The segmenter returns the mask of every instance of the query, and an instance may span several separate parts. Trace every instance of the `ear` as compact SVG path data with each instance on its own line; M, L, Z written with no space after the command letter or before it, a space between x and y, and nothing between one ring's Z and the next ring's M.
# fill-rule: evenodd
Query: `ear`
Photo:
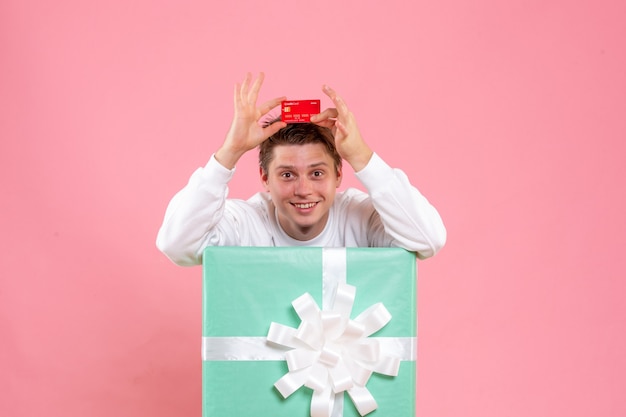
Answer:
M267 191L269 191L268 176L266 172L264 171L262 167L259 167L259 171L260 179L266 190Z
M336 183L336 188L339 188L341 184L343 176L342 175L342 168L341 166L337 168L336 173L337 178Z

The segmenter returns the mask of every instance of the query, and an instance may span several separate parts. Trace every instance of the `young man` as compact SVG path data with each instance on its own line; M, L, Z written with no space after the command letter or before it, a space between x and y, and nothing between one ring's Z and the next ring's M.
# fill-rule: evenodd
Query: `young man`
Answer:
M275 98L257 107L256 102L264 78L263 73L253 81L249 73L242 84L236 84L234 96L235 114L229 131L222 145L211 157L206 166L195 171L186 186L174 196L168 207L157 238L157 247L177 264L186 266L201 264L203 249L208 246L307 246L330 247L399 247L416 252L421 259L434 255L445 243L446 231L438 212L417 189L412 186L403 172L388 166L362 139L354 117L342 99L330 88L324 85L323 90L336 106L311 117L311 123L287 125L279 120L264 126L259 121L286 97ZM260 178L267 192L256 194L246 201L227 199L228 183L241 156L259 146ZM351 165L367 192L351 189L337 193L342 177L342 159Z

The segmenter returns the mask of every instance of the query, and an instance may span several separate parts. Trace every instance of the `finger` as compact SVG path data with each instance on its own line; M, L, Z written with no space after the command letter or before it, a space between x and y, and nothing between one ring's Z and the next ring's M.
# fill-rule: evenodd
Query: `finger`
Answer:
M240 91L239 94L240 103L246 103L247 99L247 93L249 89L249 86L251 77L251 73L247 72L245 77L241 85Z
M250 90L248 94L248 103L253 104L255 104L257 100L258 96L258 94L263 83L265 77L263 72L261 72L257 78L254 81Z
M349 132L348 131L347 127L339 120L337 120L335 124L335 126L339 132L343 134L344 137L348 135ZM335 133L335 137L337 137L336 132Z
M287 126L287 123L280 121L276 121L263 129L265 138L268 138L276 133L281 129Z
M322 87L323 92L334 102L336 95L337 95L335 91L327 85L325 83Z
M270 100L264 103L258 108L261 115L264 115L268 113L273 109L279 105L281 105L279 104L287 98L283 96L284 97L278 97Z
M241 105L241 88L242 88L240 83L236 83L234 89L234 102L235 110L237 110Z
M330 129L334 128L335 124L335 120L331 119L327 119L325 120L324 120L316 122L312 120L310 121L314 124L323 127L330 128Z
M347 116L349 112L347 106L341 97L331 88L327 85L324 85L323 88L324 93L332 100L336 107L339 116Z
M311 121L314 122L321 122L327 119L336 118L338 115L338 111L334 108L328 108L318 114L314 115L311 116Z

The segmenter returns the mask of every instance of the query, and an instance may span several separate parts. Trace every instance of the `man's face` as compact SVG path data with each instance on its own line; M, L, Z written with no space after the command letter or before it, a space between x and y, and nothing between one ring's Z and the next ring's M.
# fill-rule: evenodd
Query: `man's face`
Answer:
M324 228L328 219L329 210L334 200L336 190L341 182L341 169L336 172L333 160L321 143L300 145L278 145L273 150L273 158L268 167L268 173L260 169L261 179L277 208L279 223L288 235L297 240L308 240L317 236Z

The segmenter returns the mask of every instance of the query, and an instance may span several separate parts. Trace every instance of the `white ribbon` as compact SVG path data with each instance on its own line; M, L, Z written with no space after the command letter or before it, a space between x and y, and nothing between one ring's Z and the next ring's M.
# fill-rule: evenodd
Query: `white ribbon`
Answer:
M202 360L207 361L282 361L286 360L286 354L291 348L276 345L267 343L267 338L263 336L255 337L202 337ZM416 337L370 337L369 339L376 340L381 347L381 351L389 353L392 356L400 358L401 361L416 361Z
M337 408L335 402L346 391L362 417L377 408L377 402L365 386L373 372L394 376L398 374L400 358L386 352L377 339L368 337L383 327L391 320L391 316L382 303L374 304L352 320L350 317L357 288L345 283L345 267L336 267L342 262L332 262L332 271L328 269L324 271L324 301L328 300L326 296L332 289L330 305L321 310L308 292L291 302L301 321L298 329L272 322L267 337L268 342L291 349L284 354L289 371L274 384L277 389L285 399L303 385L314 390L311 405L311 417L330 417ZM332 251L332 256L343 255L345 266L345 249L340 252Z

